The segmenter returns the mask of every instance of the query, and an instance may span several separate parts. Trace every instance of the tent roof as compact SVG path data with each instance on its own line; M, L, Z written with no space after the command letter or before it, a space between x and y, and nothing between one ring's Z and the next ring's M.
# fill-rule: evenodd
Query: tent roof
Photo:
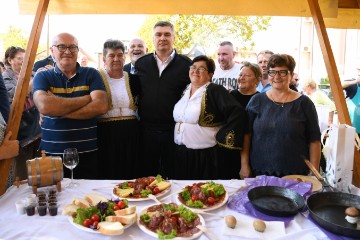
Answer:
M254 0L250 1L246 0L225 0L221 1L213 0L212 1L206 0L183 0L179 1L169 0L104 0L100 1L96 0L51 0L47 12L50 14L193 14L216 15L233 15L256 16L295 16L310 17L311 15L307 0L293 0L289 1L277 0ZM326 27L331 28L360 28L360 0L319 0L320 7L324 18ZM18 0L21 14L35 14L39 0Z

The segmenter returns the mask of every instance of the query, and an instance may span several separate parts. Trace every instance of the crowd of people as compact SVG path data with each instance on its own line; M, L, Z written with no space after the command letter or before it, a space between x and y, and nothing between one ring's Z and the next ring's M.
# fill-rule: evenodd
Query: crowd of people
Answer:
M212 59L205 55L197 56L192 60L174 50L175 32L173 24L166 21L158 21L153 28L153 42L155 51L150 54L144 40L137 38L131 40L129 46L130 63L125 64L125 46L121 41L114 39L106 40L103 45L103 67L99 69L88 67L78 62L79 44L76 37L68 33L60 33L53 38L48 57L35 63L24 112L35 109L33 120L38 127L20 128L18 139L22 143L24 134L40 141L31 140L39 150L45 150L48 155L61 156L66 148L78 148L80 163L74 170L76 178L97 179L131 179L143 176L162 174L163 178L184 179L222 179L243 178L261 175L283 176L293 174L307 175L309 171L303 159L308 159L318 169L320 162L320 131L314 102L321 105L314 81L308 81L304 89L304 93L298 92L299 77L294 71L296 64L294 58L287 54L275 54L267 49L257 54L257 63L244 62L236 63L233 43L226 41L219 44L217 55L218 68ZM0 79L1 112L0 117L0 159L16 156L19 152L19 141L9 141L9 134L3 137L11 104L25 53L23 48L11 47L6 51L5 61L6 67ZM355 86L359 89L359 78L345 83L344 88ZM348 93L349 98L356 99L360 91L353 88ZM25 163L25 159L20 159L15 168ZM329 120L335 110L332 104ZM71 173L65 169L65 177ZM38 133L41 126L41 138ZM4 153L4 147L10 150Z

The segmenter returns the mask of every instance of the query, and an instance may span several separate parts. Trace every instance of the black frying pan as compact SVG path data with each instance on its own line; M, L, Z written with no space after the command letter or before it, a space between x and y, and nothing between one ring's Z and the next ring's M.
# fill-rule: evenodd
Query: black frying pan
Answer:
M360 229L356 229L356 224L352 224L348 223L345 219L345 209L348 207L355 207L360 209L360 197L355 195L339 192L319 192L311 195L307 200L307 205L310 212L311 217L322 227L327 230L336 234L354 238L360 238Z
M262 186L251 189L248 193L248 197L254 208L263 213L268 215L282 217L294 215L298 213L298 211L304 207L305 201L301 195L294 191L283 187L269 186Z

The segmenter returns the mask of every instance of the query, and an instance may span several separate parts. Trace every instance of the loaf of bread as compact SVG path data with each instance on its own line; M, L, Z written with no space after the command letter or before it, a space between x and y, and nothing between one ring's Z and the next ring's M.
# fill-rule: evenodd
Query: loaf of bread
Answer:
M99 231L100 232L106 235L119 235L123 233L124 229L123 225L119 222L115 221L116 222L105 221L103 221L98 223L98 227L97 227Z
M63 215L75 217L76 215L76 210L80 207L74 204L66 204L63 209L62 214Z

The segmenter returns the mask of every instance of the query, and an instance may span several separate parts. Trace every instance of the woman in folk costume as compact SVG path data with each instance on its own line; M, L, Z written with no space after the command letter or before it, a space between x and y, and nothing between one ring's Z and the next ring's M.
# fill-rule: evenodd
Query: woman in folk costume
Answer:
M104 82L108 97L109 105L109 111L105 114L100 116L98 122L99 169L101 179L131 179L136 178L136 169L139 158L139 122L136 116L136 83L134 78L123 71L123 67L125 60L125 49L124 45L121 41L109 39L104 43L103 52L104 69L99 70Z
M173 115L176 122L174 133L174 139L177 146L175 165L176 179L211 179L226 178L225 174L232 175L232 172L238 176L240 168L240 151L242 147L242 143L246 120L245 110L241 106L229 93L224 87L211 83L215 68L214 61L206 56L199 56L193 59L189 71L189 75L191 82L186 88L182 97L174 107ZM222 148L231 151L235 151L239 154L229 154L227 158L222 151L218 151Z

